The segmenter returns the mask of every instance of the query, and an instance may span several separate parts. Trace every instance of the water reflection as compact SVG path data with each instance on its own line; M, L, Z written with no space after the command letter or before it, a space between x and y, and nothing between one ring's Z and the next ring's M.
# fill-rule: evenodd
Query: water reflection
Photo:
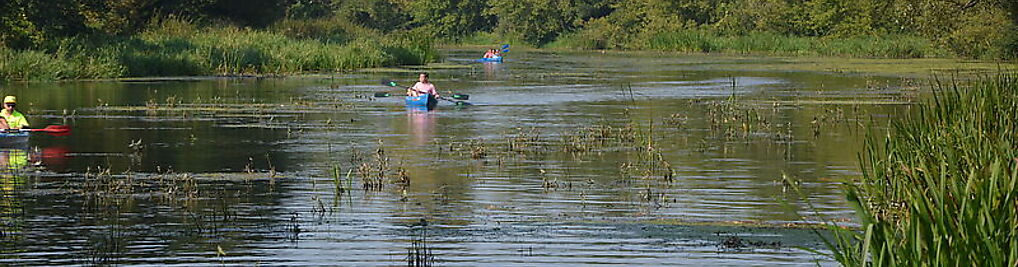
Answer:
M484 74L484 78L488 80L493 80L500 77L500 73L504 69L504 65L500 62L486 62L482 63Z
M13 243L23 239L23 233L25 225L25 212L21 189L26 179L23 170L25 167L30 166L30 156L28 150L24 149L0 149L0 248L0 253L6 254L14 252L19 248Z
M67 146L55 146L49 147L42 148L39 154L39 162L49 170L57 172L61 172L65 170L70 159L71 158L67 155L71 152Z
M29 165L29 151L26 149L0 149L0 169L2 169L4 175L10 175L17 172L23 168Z
M407 125L410 130L412 138L411 139L413 145L420 146L430 143L434 137L438 116L437 111L433 111L429 112L426 107L419 108L407 108Z

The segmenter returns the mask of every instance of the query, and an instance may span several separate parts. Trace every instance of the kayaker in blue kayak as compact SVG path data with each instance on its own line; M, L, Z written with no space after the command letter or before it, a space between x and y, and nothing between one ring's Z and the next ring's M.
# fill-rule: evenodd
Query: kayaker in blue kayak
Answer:
M429 94L434 97L438 99L439 95L434 84L430 83L429 79L429 75L426 73L419 73L419 81L412 86L407 89L407 96L419 96L425 94Z
M16 102L16 96L5 96L3 103L3 109L0 113L0 129L21 129L29 126L28 121L23 114L15 110Z
M497 49L491 49L487 51L483 57L484 58L497 58L501 57L501 56Z

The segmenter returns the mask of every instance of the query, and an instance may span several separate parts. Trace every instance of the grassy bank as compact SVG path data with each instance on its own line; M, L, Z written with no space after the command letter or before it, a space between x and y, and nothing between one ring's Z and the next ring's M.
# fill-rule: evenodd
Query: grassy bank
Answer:
M896 122L890 134L883 138L870 138L862 159L864 175L861 181L848 189L849 202L855 205L863 223L863 233L840 231L840 238L832 246L836 259L846 266L1018 266L1018 202L1018 75L1006 74L974 82L967 86L938 86L934 98L917 107L914 113Z
M788 55L831 56L873 58L921 58L954 56L945 50L936 47L932 41L913 36L897 35L866 37L836 38L831 37L825 38L791 36L762 32L755 32L742 35L725 35L705 30L681 30L650 33L637 37L614 36L608 33L597 33L593 31L584 31L565 35L545 46L552 48L587 49L606 49L615 48L619 49L669 51L695 53L725 53L748 54Z
M135 36L101 39L71 38L57 41L40 50L15 50L0 48L0 80L46 80L160 76L263 74L287 74L340 71L362 68L410 64L422 64L438 60L438 54L427 37L411 33L397 33L386 35L333 20L311 21L283 21L271 29L257 30L229 26L215 27L199 27L180 20L167 20Z

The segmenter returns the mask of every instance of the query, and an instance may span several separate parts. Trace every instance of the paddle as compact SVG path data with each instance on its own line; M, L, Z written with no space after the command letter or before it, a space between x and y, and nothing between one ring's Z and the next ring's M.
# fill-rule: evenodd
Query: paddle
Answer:
M469 95L465 94L454 93L450 96L454 99L459 100L469 100ZM397 82L390 80L383 80L381 84L392 87L400 87ZM374 92L374 97L379 98L392 96L393 95L389 92L376 92L375 94Z
M71 129L69 126L63 125L50 125L46 127L39 129L14 129L21 132L35 132L56 133L70 133Z
M506 44L501 47L502 51L502 53L508 53L509 51L509 49L510 45L508 44Z
M441 96L436 99L438 99L448 101L454 103L454 105L459 106L468 106L472 105L471 103L464 101L458 101L452 100Z
M45 133L56 136L65 136L71 134L71 127L64 125L51 125L44 128L38 129L5 129L0 131L7 132L40 132Z

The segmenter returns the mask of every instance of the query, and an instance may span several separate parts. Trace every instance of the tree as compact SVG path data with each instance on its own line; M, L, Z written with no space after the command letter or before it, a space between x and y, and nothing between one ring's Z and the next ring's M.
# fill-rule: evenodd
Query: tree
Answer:
M523 0L509 1L493 0L488 2L491 7L484 12L498 18L497 30L502 33L528 43L538 45L549 42L562 33L573 29L580 18L581 8L579 1L567 0Z
M286 8L290 3L285 0L217 0L210 6L207 14L212 18L221 18L242 26L265 27L285 17Z
M400 5L389 0L345 0L340 3L336 11L340 17L346 18L357 24L385 31L391 31L404 28L414 18L404 10Z
M407 9L413 15L412 26L416 26L421 27L435 36L447 38L455 38L479 31L490 29L493 18L484 15L483 12L487 7L486 1L468 0L416 0L405 4Z
M6 1L0 2L0 44L15 48L23 48L31 46L41 41L42 35L33 22L29 20L25 8L25 1L17 0Z

